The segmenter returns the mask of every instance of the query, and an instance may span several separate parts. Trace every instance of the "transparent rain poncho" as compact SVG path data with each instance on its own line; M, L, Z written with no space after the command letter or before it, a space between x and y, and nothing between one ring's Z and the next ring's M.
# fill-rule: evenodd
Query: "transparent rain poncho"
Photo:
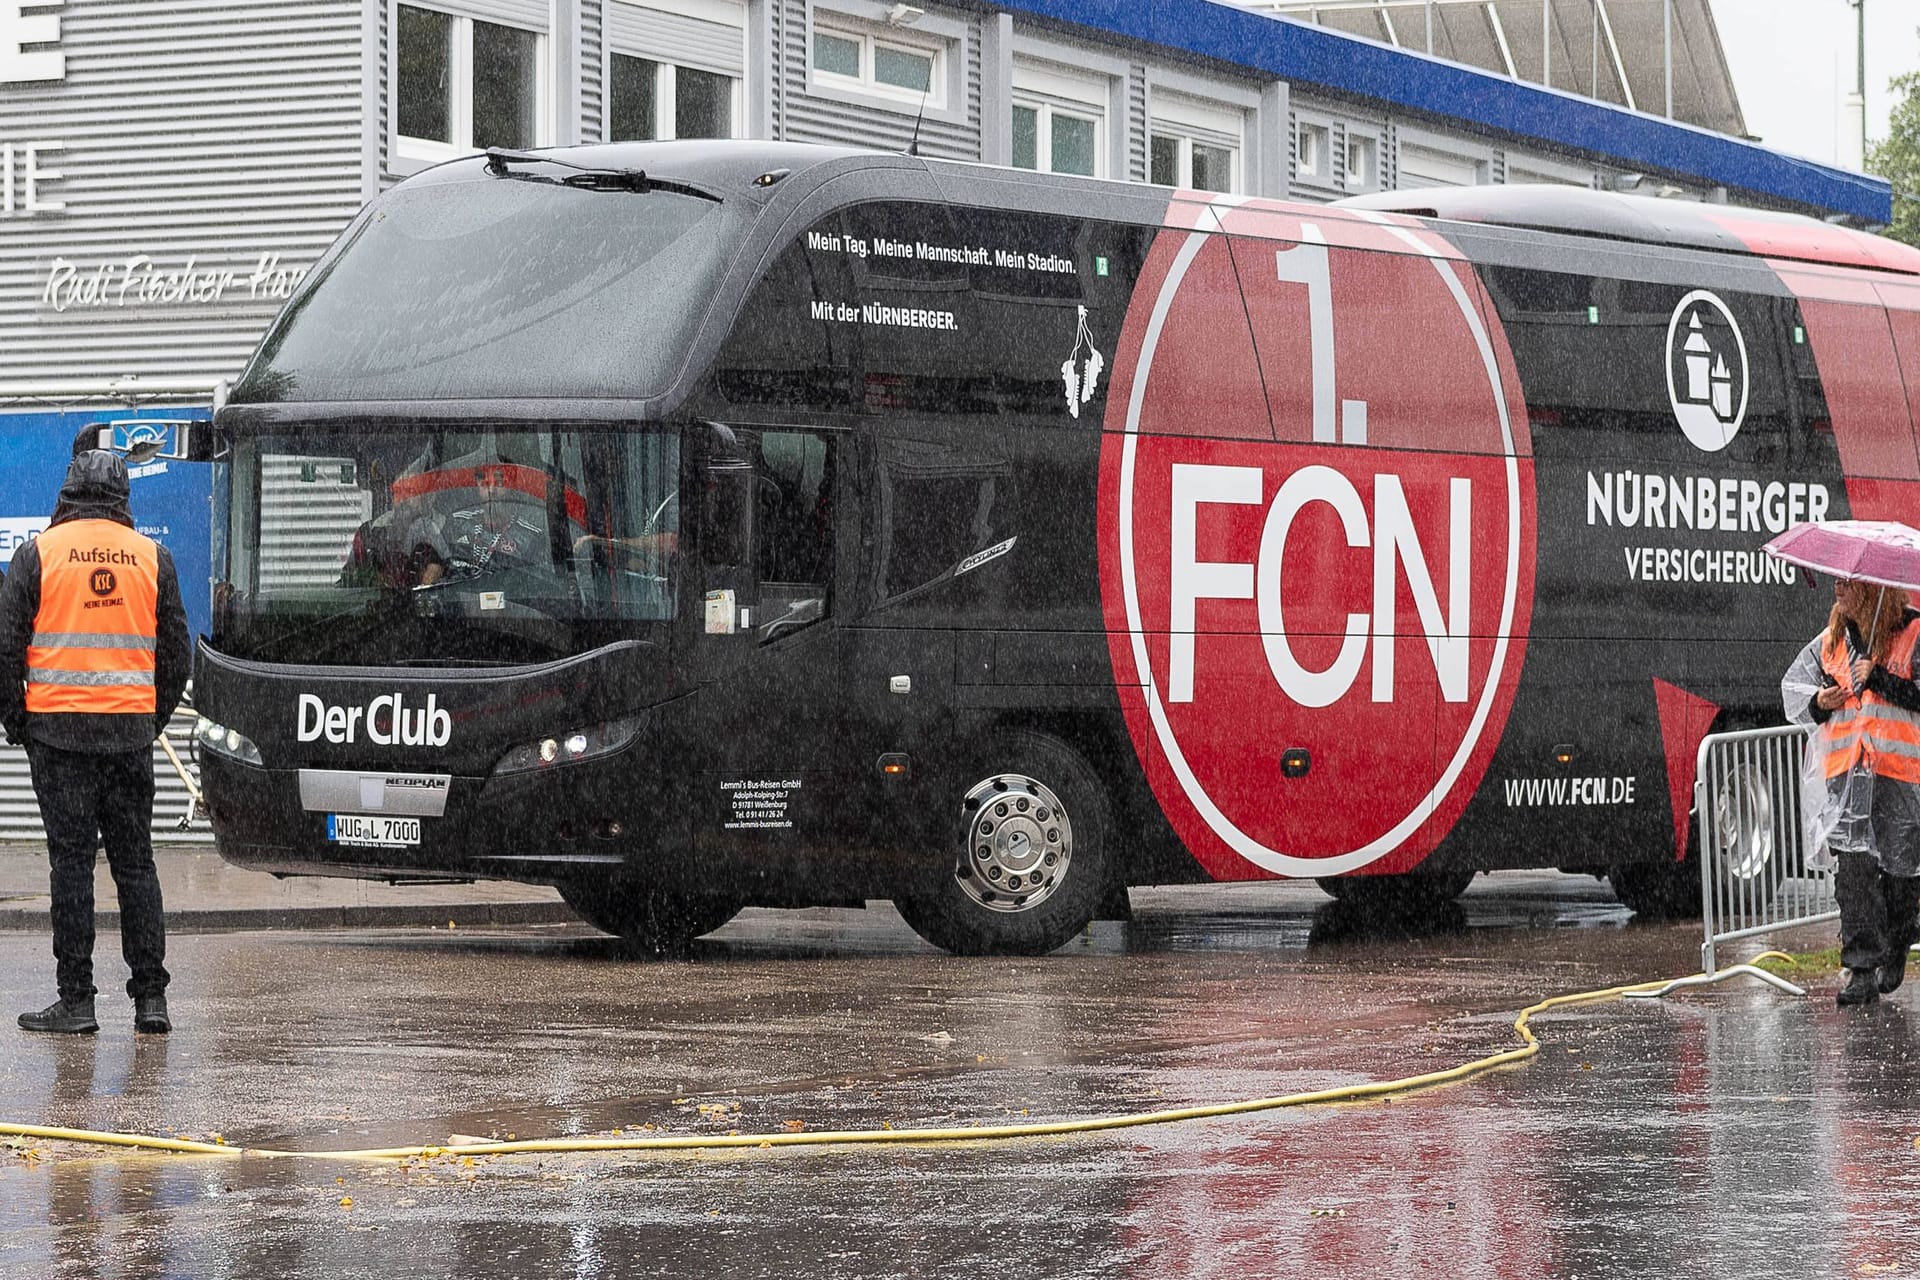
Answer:
M1793 661L1780 683L1783 709L1789 721L1812 728L1803 756L1800 781L1801 807L1806 866L1814 871L1832 868L1835 853L1869 852L1890 875L1913 875L1920 867L1920 785L1888 778L1877 778L1866 761L1834 778L1826 776L1830 743L1813 718L1810 701L1827 682L1819 657L1825 636L1816 636Z

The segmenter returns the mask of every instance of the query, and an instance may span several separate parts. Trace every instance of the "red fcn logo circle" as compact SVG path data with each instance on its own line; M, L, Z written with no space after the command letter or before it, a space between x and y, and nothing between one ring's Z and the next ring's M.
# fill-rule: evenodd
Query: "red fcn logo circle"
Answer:
M1530 438L1510 352L1472 271L1449 245L1408 219L1342 210L1309 213L1230 197L1176 200L1137 284L1117 351L1100 463L1101 589L1117 686L1133 744L1158 802L1184 843L1216 878L1404 870L1418 863L1455 824L1485 773L1511 708L1531 616L1535 518ZM1281 756L1303 749L1311 765L1282 772Z

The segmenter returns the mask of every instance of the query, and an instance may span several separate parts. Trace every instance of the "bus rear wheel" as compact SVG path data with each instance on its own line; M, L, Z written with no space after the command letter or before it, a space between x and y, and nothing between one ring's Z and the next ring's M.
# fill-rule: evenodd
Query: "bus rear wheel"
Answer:
M1063 741L1043 733L1024 731L1009 735L980 766L963 772L956 808L954 845L926 886L896 898L896 906L911 927L934 946L962 955L1039 955L1060 948L1094 918L1110 885L1110 806L1103 786L1081 757Z
M653 954L670 954L684 949L693 939L720 928L737 914L741 905L732 899L640 885L624 880L568 881L555 886L569 906L596 928L619 937L636 949Z
M1719 780L1715 806L1718 816L1714 891L1717 912L1749 913L1768 907L1787 872L1786 855L1777 838L1781 829L1764 772L1751 763L1743 763ZM1703 910L1698 812L1690 819L1687 857L1682 861L1625 864L1611 868L1608 876L1617 898L1638 915L1650 920L1698 918Z

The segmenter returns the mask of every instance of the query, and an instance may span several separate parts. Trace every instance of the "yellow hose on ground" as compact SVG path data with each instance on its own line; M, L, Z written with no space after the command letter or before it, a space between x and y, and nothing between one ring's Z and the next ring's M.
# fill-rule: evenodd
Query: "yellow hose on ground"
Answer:
M1451 1068L1397 1079L1252 1100L1065 1121L936 1129L893 1129L742 1134L544 1139L367 1149L286 1151L141 1135L0 1122L0 1135L210 1156L285 1159L372 1161L544 1153L672 1151L868 1144L936 1144L1078 1134L1251 1113L1275 1109L1374 1099L1452 1083L1529 1059L1539 1052L1539 1042L1528 1025L1535 1014L1566 1006L1596 1002L1668 985L1658 980L1553 997L1524 1008L1512 1024L1523 1045Z

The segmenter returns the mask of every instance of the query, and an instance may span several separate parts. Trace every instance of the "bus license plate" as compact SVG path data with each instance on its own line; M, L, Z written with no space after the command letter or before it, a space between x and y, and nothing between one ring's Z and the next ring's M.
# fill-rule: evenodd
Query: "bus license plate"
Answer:
M420 844L421 824L419 818L370 815L328 814L327 819L327 837L329 841L345 845L388 847L413 846Z

